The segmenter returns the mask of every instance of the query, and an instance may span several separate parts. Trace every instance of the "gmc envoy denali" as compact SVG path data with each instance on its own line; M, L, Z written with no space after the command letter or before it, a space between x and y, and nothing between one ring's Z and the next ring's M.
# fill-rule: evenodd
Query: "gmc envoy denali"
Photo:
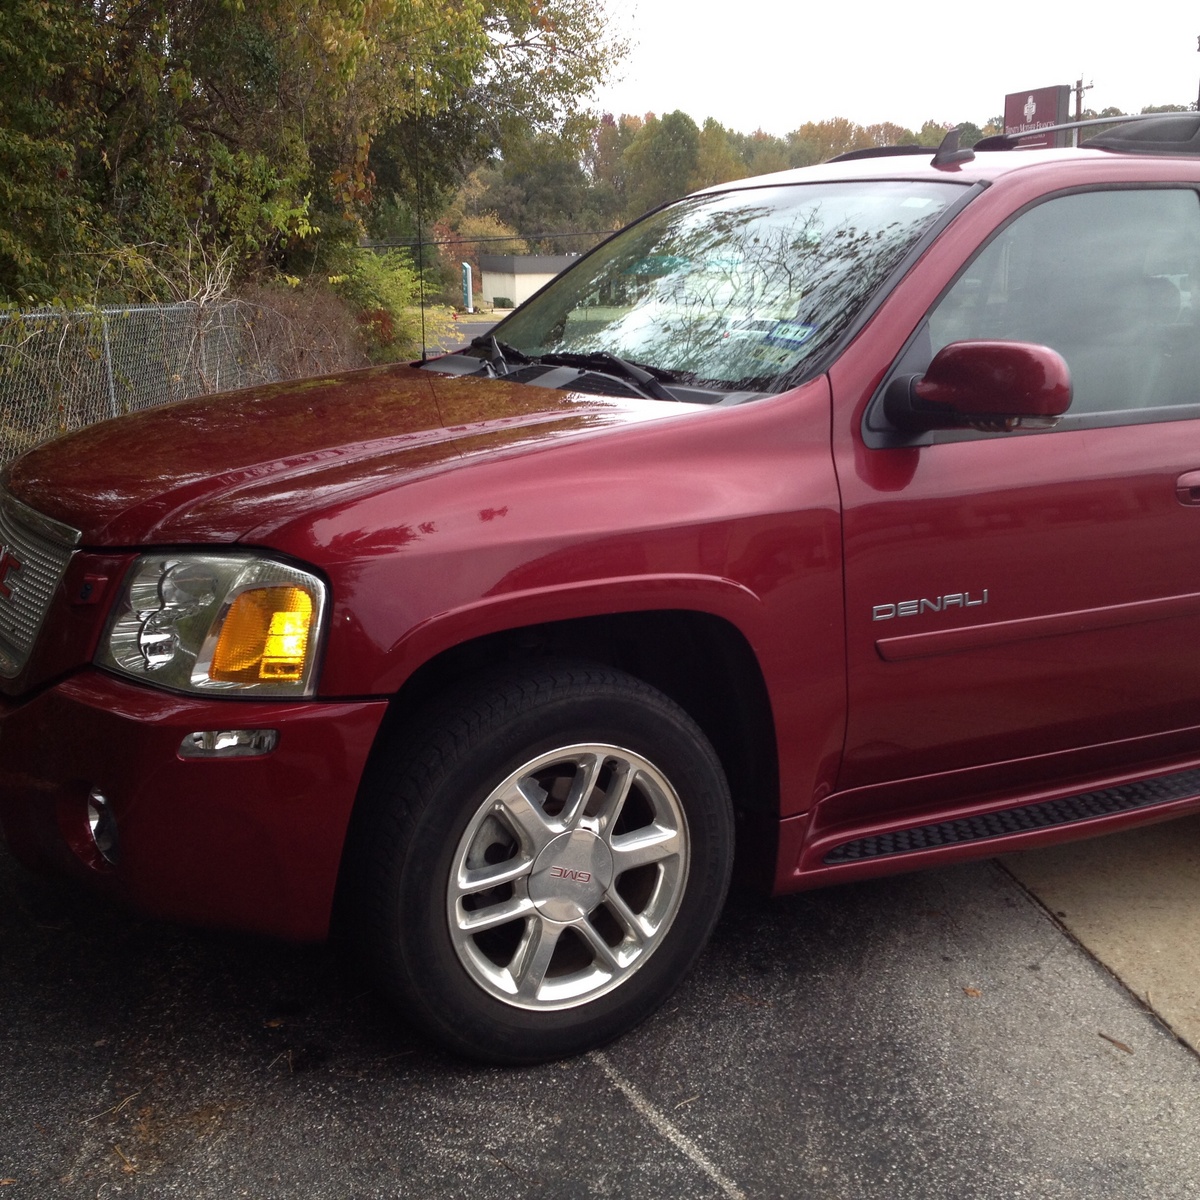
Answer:
M462 1054L498 1062L530 1062L578 1052L625 1031L659 1005L696 959L720 912L732 870L775 894L1098 834L1200 810L1200 573L1200 114L1121 124L1076 149L1028 150L1002 136L968 150L900 148L709 189L653 211L594 250L474 344L441 358L200 398L105 422L33 450L7 469L0 495L0 814L10 850L30 868L72 873L154 915L299 939L340 936L420 1029Z

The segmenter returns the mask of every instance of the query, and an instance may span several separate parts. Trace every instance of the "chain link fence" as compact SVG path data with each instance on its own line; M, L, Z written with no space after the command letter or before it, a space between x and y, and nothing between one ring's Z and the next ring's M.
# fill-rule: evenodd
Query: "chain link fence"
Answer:
M40 442L105 418L144 409L191 396L361 365L364 360L345 353L346 338L314 336L310 329L296 330L287 316L262 305L231 299L217 301L74 311L56 310L0 313L0 466Z

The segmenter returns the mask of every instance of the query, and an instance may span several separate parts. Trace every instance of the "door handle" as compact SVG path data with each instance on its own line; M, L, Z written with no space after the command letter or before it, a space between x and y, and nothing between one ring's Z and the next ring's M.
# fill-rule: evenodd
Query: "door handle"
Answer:
M1177 478L1175 489L1177 498L1181 504L1192 506L1200 506L1200 470L1192 470L1181 475Z

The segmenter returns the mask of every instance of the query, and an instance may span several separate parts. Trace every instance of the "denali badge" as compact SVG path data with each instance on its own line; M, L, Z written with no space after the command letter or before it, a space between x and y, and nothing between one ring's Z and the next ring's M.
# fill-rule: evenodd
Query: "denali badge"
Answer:
M7 599L11 598L12 590L8 585L7 580L8 575L21 569L22 563L5 547L0 547L0 598Z
M984 587L980 597L974 597L970 592L946 594L932 599L925 598L875 605L872 610L872 621L880 621L900 617L914 616L927 612L943 612L953 608L963 608L980 606L988 604L989 591Z

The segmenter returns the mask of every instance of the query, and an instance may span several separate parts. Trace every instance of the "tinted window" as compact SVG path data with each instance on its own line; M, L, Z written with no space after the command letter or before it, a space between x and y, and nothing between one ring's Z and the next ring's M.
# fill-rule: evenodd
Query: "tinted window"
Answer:
M1071 414L1133 411L1200 402L1200 201L1190 189L1110 190L1055 198L1025 213L988 244L930 315L929 328L933 353L949 342L968 339L1016 340L1046 344L1061 352L1071 369L1074 392Z

